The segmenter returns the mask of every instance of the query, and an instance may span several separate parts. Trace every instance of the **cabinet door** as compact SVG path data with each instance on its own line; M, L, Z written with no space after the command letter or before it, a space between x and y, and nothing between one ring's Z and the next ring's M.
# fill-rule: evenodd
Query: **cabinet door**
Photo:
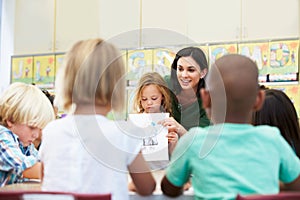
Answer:
M88 39L98 37L99 29L99 4L98 0L79 1L69 0L57 0L56 13L56 51L61 52L67 51L74 43L80 40Z
M299 0L288 0L284 1L280 0L242 0L243 25L242 29L243 29L242 39L251 40L261 39L265 39L286 38L299 37Z
M99 32L99 36L108 40L116 45L120 48L138 48L139 46L140 30L139 32L140 22L140 0L100 0L99 9L99 16L100 23Z
M52 47L53 45L52 41L53 35L53 9L54 5L52 0L42 0L44 1L36 0L32 0L30 1L16 1L15 18L15 29L14 33L15 45L15 54L45 53L52 51Z
M179 45L183 45L187 43L187 14L187 5L186 1L180 0L142 0L142 11L141 9L142 17L142 46L146 47L157 46Z
M241 8L241 0L228 0L224 1L218 0L188 0L187 3L188 6L187 29L188 36L199 43L208 42L213 42L234 41L240 38Z

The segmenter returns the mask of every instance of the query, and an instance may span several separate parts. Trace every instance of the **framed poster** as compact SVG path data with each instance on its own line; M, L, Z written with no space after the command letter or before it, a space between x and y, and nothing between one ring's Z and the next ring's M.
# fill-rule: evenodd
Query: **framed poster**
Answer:
M41 56L34 56L34 66L33 64L34 70L33 69L34 75L34 79L33 81L38 87L43 88L52 88L54 87L55 73L55 56L53 55L45 55Z
M16 82L22 82L30 84L33 82L33 57L31 56L26 56L24 57L12 57L12 64L11 79L11 83Z
M269 66L268 66L261 71L261 74L266 75L268 76L267 81L267 82L290 81L297 81L298 79L298 73L299 69L298 64L298 55L299 41L298 39L296 40L290 40L276 41L270 42L269 47Z

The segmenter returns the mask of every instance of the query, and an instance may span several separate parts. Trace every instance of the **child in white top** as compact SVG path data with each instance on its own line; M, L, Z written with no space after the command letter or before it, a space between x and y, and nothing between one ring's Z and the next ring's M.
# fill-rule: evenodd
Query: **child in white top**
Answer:
M122 58L119 51L111 44L100 39L92 39L84 41L80 41L75 44L67 54L65 59L65 63L58 76L56 84L58 102L66 110L73 110L65 118L59 119L48 125L43 132L43 142L40 149L41 157L44 167L44 176L41 189L49 191L66 191L82 193L111 193L114 200L119 199L128 199L128 187L127 172L129 172L139 194L144 195L150 195L155 188L156 184L154 179L140 151L141 145L139 139L131 137L125 132L117 121L111 121L105 117L109 111L122 111L125 103L125 69Z

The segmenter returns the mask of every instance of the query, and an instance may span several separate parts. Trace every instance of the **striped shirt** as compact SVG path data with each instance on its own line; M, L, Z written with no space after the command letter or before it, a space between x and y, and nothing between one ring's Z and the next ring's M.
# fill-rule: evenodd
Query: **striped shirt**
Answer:
M34 165L38 160L38 152L35 148L33 144L29 145L28 147L24 147L19 140L18 136L13 133L5 127L0 125L0 185L4 182L8 176L10 176L9 181L5 184L10 184L22 181L22 172L26 169Z

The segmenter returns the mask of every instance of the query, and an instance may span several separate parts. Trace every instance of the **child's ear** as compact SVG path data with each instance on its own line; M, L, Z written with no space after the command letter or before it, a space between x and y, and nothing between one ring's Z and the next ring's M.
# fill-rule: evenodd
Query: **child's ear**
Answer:
M10 128L14 125L13 124L10 120L6 120L6 122L8 126L8 128Z
M259 90L258 95L257 93L256 101L254 107L253 106L254 111L257 111L261 109L264 103L265 97L265 90Z
M209 91L207 91L207 90L203 88L200 90L202 102L202 105L204 109L211 108L211 100Z

